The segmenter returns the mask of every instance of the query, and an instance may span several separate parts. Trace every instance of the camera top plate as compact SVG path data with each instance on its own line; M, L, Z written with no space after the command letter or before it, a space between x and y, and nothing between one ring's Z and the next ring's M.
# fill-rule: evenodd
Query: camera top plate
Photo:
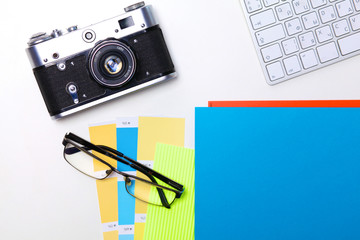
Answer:
M93 48L97 42L110 38L120 39L123 37L145 30L158 24L153 14L151 5L146 5L142 2L126 7L125 13L104 21L79 29L75 26L68 28L65 31L55 30L50 34L42 33L34 34L30 39L26 52L29 58L32 68L36 68L45 65L51 65L63 62L70 57ZM120 22L125 22L127 23L125 28L120 26Z

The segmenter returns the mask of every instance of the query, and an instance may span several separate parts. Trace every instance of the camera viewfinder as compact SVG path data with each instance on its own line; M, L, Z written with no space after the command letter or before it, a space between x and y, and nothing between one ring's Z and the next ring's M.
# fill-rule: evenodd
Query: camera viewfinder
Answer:
M135 25L132 17L131 16L126 18L125 18L118 21L121 29L124 29L132 26Z

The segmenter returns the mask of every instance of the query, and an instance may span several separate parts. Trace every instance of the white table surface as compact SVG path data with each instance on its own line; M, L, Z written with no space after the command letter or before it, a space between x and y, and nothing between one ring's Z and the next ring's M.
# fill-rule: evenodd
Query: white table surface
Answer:
M0 239L35 239L39 240L56 239L83 239L92 240L102 239L102 233L95 182L72 169L63 159L61 141L66 132L71 131L88 139L88 124L112 120L117 117L141 116L181 117L186 119L186 147L194 148L194 110L196 106L207 106L208 100L317 99L360 99L359 56L316 71L275 86L266 85L238 0L154 0L145 2L153 5L155 11L179 76L175 79L132 94L121 97L58 121L51 120L46 109L24 49L29 37L34 33L77 25L83 27L123 13L123 8L137 1L72 1L68 0L58 1L32 0L34 1L6 1L1 4L0 25L1 36L0 41L0 84L1 121L0 128L1 139L0 162Z

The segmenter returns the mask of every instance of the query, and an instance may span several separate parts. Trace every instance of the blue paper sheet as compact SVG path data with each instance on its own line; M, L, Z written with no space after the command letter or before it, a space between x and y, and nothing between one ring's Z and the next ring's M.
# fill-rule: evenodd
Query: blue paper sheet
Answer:
M350 239L360 239L360 108L196 108L195 121L195 177L196 187L195 210L195 236L196 240L209 239L252 239L261 240L284 239L289 240Z
M135 209L135 198L128 193L125 188L125 184L124 180L120 177L118 181L118 214L119 236L118 240L134 240ZM117 139L117 149L124 154L129 157L136 160L137 158L138 125L137 118L121 118L117 120L117 127L116 131ZM124 172L131 173L135 175L136 173L133 168L118 161L117 168L118 170Z

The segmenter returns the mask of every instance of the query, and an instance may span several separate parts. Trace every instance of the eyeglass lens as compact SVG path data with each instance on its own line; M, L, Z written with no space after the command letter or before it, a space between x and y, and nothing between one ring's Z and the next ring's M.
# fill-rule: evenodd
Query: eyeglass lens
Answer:
M67 162L75 168L81 172L89 176L100 180L105 178L113 171L110 167L99 160L93 157L92 155L96 156L108 162L114 161L108 157L94 150L88 150L82 149L70 143L67 143L64 149L64 156ZM166 197L165 203L169 205L175 200L176 194L169 190L159 187L153 185L147 182L152 182L152 180L145 175L138 171L137 176L147 181L142 181L138 179L134 178L130 176L125 179L125 186L126 190L129 194L142 201L161 206L163 206L164 198L162 202L161 195ZM160 188L163 194L159 194Z
M159 206L163 205L160 196L159 191L161 188L166 198L166 200L169 206L175 199L176 195L173 191L172 191L162 188L156 186L148 183L144 181L130 177L128 177L125 181L125 187L129 194L142 201L150 203L155 205L159 205ZM150 182L152 181L144 174L138 172L137 175L139 177Z
M64 152L64 156L68 163L81 172L91 177L98 179L103 179L107 177L111 172L111 168L107 165L99 161L70 143L68 143L65 147ZM101 154L97 152L93 151L88 151L90 152L96 156L99 155L98 157L102 158Z

